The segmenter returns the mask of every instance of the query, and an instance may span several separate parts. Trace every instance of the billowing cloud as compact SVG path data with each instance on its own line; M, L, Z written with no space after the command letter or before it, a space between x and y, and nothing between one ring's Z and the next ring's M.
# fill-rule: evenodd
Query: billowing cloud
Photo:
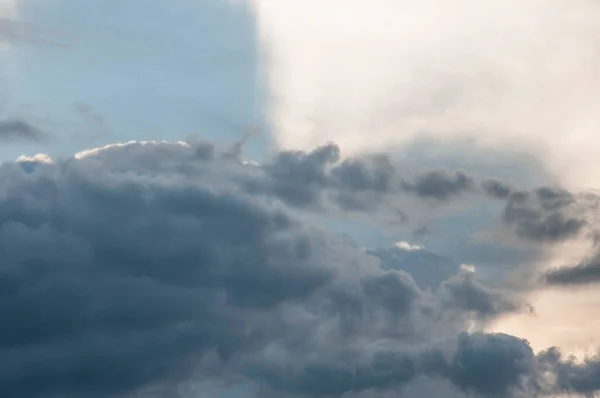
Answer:
M409 273L413 256L423 256L425 251L393 248L397 254L411 254L402 261L385 265L392 258L358 248L354 243L301 221L290 210L295 201L273 201L272 195L246 189L252 176L263 182L264 175L256 173L263 163L254 164L228 156L209 143L143 143L112 145L52 161L40 155L0 166L0 315L4 326L0 330L0 395L18 398L151 396L153 390L178 396L176 387L182 384L213 384L250 383L260 396L301 397L368 396L372 394L401 394L416 383L444 384L463 396L515 397L551 394L558 389L594 391L590 384L579 384L566 369L573 365L564 360L554 361L552 373L560 378L546 387L547 357L537 358L527 342L513 336L484 333L486 322L511 313L529 312L528 306L518 294L484 285L471 269L455 269L440 286L422 290ZM310 153L321 163L330 158L329 148ZM311 181L326 181L319 172L311 172ZM452 263L441 262L445 273Z
M344 210L371 211L378 206L385 205L391 195L411 195L420 198L444 202L474 188L473 180L463 172L427 171L415 176L411 180L407 180L402 176L389 157L384 155L373 155L350 158L340 161L340 150L337 145L331 143L310 151L280 151L270 162L257 166L263 172L262 179L255 176L246 182L247 188L254 192L274 195L291 205L305 207L317 207L322 205L323 200L328 200Z
M321 397L370 391L398 391L421 376L445 379L458 389L490 395L525 389L520 375L530 372L519 348L524 344L517 339L483 334L459 334L473 321L482 322L505 313L528 310L508 292L491 289L476 281L473 273L462 271L432 292L421 290L405 270L383 268L379 259L347 242L295 219L285 207L244 188L248 177L241 170L255 170L256 165L231 162L231 172L207 160L219 155L206 143L199 146L181 143L133 143L85 152L73 158L39 162L34 158L2 166L0 205L1 265L0 272L2 329L0 333L0 383L3 395L21 398L45 396L114 397L141 392L151 387L206 380L247 380L274 394ZM481 363L497 348L504 376L492 376ZM437 341L455 345L448 358ZM484 379L474 379L468 369L472 366Z

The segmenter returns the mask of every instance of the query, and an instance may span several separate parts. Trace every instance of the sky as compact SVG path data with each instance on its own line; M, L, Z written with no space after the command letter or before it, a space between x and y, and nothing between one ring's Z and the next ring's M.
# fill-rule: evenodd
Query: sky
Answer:
M589 0L458 0L451 3L438 0L180 0L147 2L140 0L0 0L0 363L0 396L23 398L321 398L454 397L459 398L592 397L600 393L599 287L600 281L599 175L600 127L600 2Z

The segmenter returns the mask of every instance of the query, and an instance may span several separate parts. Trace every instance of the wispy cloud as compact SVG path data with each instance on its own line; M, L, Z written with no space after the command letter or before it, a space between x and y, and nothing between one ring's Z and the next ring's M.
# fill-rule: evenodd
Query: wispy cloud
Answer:
M39 129L25 120L15 119L10 119L8 120L0 120L0 142L17 142L42 141L48 137Z

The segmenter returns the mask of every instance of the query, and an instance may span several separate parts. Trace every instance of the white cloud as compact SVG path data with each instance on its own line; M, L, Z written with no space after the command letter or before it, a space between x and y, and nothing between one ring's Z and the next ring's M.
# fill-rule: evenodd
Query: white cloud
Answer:
M19 156L15 161L19 163L28 162L38 163L51 164L53 163L53 159L47 154L43 153L38 153L38 154L31 156L23 155Z
M411 244L405 241L400 241L395 244L395 246L403 250L408 251L414 251L423 250L424 248L424 246L416 245Z
M466 264L462 264L460 267L461 271L469 273L474 273L476 272L476 268L474 265Z
M311 147L328 139L340 143L345 151L381 150L403 145L427 133L441 142L474 136L485 145L529 150L548 160L548 165L570 185L593 185L596 180L595 154L600 151L599 129L600 87L597 72L600 68L600 3L587 0L493 0L489 1L463 0L452 2L438 0L410 1L404 0L340 1L254 0L262 39L268 55L266 61L272 94L271 115L277 141L284 147Z
M173 145L177 145L185 147L191 146L187 143L182 141L173 142L163 141L137 141L133 140L127 142L108 144L102 147L94 148L81 151L75 154L74 157L77 159L82 159L88 157L99 155L105 151L113 149L124 148L141 145L143 146L148 145L164 144Z

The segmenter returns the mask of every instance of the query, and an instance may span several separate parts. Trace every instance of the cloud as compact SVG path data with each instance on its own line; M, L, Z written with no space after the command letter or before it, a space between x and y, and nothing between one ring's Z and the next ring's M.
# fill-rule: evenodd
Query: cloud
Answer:
M351 242L300 220L285 202L272 200L269 192L262 194L247 190L247 181L268 161L254 164L226 157L210 143L142 143L113 145L50 161L41 155L0 166L0 316L6 326L0 329L0 394L17 398L52 397L125 397L157 391L177 397L180 384L228 385L247 382L264 397L401 396L417 384L443 385L465 396L498 397L550 396L557 391L589 392L598 388L581 378L594 371L595 362L577 367L567 360L536 356L527 342L517 337L483 332L488 322L508 314L531 311L518 293L485 286L473 273L425 251L394 247L387 251L364 251ZM437 287L421 289L408 271L431 259L436 271L449 276Z
M589 214L576 203L572 194L562 190L558 191L551 188L544 187L536 189L533 193L522 192L513 194L509 199L504 214L504 220L509 226L513 227L517 236L534 241L558 242L574 238L582 234L588 225L587 217Z
M598 197L592 193L573 193L559 187L541 186L527 191L518 189L509 182L493 179L480 178L461 171L430 170L416 172L410 177L404 176L388 155L360 155L340 160L340 149L336 144L330 143L309 151L283 150L263 163L256 165L254 173L242 178L243 184L249 192L271 195L294 207L317 209L335 208L345 211L372 213L378 211L387 212L402 221L407 221L408 217L401 207L412 197L426 200L429 205L438 205L471 197L481 191L488 197L505 201L506 205L503 215L504 224L519 238L538 243L556 243L576 238L585 234L593 233L593 227L590 223L592 214L598 203Z
M381 154L361 155L341 159L340 148L331 142L310 151L282 150L255 167L253 173L240 177L247 191L272 196L291 206L315 210L333 208L340 210L367 213L384 212L403 222L410 220L403 209L410 197L426 200L428 205L439 205L471 197L482 191L489 198L501 200L506 203L503 220L508 229L519 238L536 243L552 243L563 242L593 232L592 215L598 203L598 197L591 192L573 193L559 187L542 186L529 190L519 190L509 182L496 179L482 178L459 171L430 170L413 172L411 177L403 175L389 156Z
M404 387L422 377L446 380L458 390L490 396L529 389L520 375L536 376L528 366L530 348L518 338L481 333L461 334L474 322L481 325L502 314L528 310L512 293L486 287L471 273L460 272L434 291L421 290L408 272L383 267L381 260L351 243L301 221L282 203L246 190L245 183L258 166L230 160L215 164L220 152L204 151L189 143L145 143L109 146L50 162L40 157L0 166L0 316L6 326L0 329L0 395L21 398L44 396L121 397L160 387L167 390L183 383L247 381L276 396L324 397L376 391L401 394Z
M390 210L400 210L397 205L403 195L430 200L432 204L441 204L447 202L475 189L474 179L462 171L450 172L438 170L424 171L409 178L402 175L389 156L381 154L351 157L340 160L340 148L332 142L309 151L283 150L256 167L257 172L243 183L250 192L273 195L291 206L317 209L328 203L346 211L371 212L378 208L386 208Z
M557 393L578 394L582 396L591 397L600 389L600 356L588 356L582 361L576 361L573 357L564 358L563 354L557 349L549 349L539 355L539 360L543 367L556 375L556 385L554 388Z
M403 250L408 251L414 251L423 250L425 246L411 244L405 241L400 241L395 244L395 246Z
M558 187L542 186L529 191L518 190L509 183L493 179L487 179L482 181L480 185L484 193L491 198L496 199L506 200L506 205L503 216L505 222L515 233L518 237L537 242L562 242L584 236L591 237L595 236L595 215L598 204L598 196L591 192L574 193Z
M567 6L563 0L495 0L489 1L461 0L450 5L437 0L426 0L418 3L406 0L376 0L368 2L332 0L325 5L315 0L301 2L253 0L263 46L268 49L264 60L271 91L270 112L274 136L282 147L309 148L325 140L335 141L348 153L387 151L402 148L424 138L445 146L453 142L472 139L488 154L490 150L523 151L533 154L569 187L584 186L594 187L598 178L594 155L600 147L596 132L600 126L596 117L600 90L594 72L600 68L600 56L596 50L600 41L600 6L596 1L572 0Z
M483 397L537 396L535 381L530 378L537 374L537 361L527 341L503 334L463 334L459 339L457 353L452 362L450 373L455 384L467 391Z
M21 142L34 141L43 141L46 137L39 129L25 121L16 119L11 119L9 120L4 120L0 121L0 141L8 142L23 141Z
M432 171L416 177L414 183L405 183L404 188L411 192L415 192L420 197L427 198L431 198L442 201L458 195L474 188L474 183L472 179L463 172L456 172L452 175L442 171Z
M546 272L544 276L545 282L551 285L564 286L573 286L600 283L600 254L596 254L591 258L585 259L575 266L569 267L566 266L552 269Z
M486 194L493 198L500 199L505 199L509 198L511 194L515 192L515 189L510 185L505 182L493 179L489 179L482 182L481 185L482 188Z
M471 268L462 266L460 273L451 277L440 285L439 294L449 303L451 307L458 307L465 311L474 312L479 319L487 319L494 318L501 314L517 312L521 309L526 307L525 303L521 302L516 298L511 296L508 292L490 288L478 281L472 266Z
M396 245L391 248L379 248L367 250L367 253L377 257L381 260L381 268L388 269L402 270L408 272L423 289L430 288L435 290L443 282L455 274L459 269L459 265L455 263L450 259L423 249L411 250L416 246L411 246L407 249L405 245Z

